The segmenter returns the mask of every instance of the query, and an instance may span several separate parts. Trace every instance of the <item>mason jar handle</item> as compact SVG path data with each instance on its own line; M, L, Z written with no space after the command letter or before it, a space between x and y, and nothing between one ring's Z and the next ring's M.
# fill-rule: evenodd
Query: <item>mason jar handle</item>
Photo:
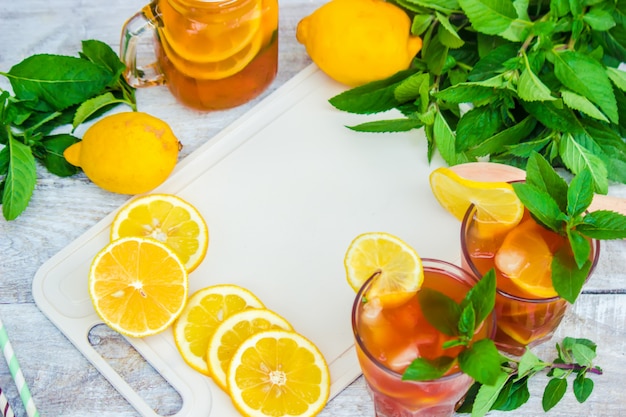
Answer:
M133 87L147 87L165 84L165 78L156 58L155 43L158 42L157 37L157 28L159 25L159 14L156 8L155 1L145 6L125 23L122 29L120 56L122 62L127 66L124 75L128 83Z

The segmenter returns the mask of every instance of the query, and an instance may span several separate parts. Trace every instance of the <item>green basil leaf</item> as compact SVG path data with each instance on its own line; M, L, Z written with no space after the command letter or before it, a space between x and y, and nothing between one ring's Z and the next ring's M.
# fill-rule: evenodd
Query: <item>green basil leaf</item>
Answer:
M404 380L425 381L438 379L447 373L456 360L451 357L443 356L433 360L429 360L421 357L414 360L407 368L404 372L402 378Z
M596 239L626 239L626 216L616 212L605 210L599 210L588 213L584 216L583 223L577 225L576 230L588 237Z
M484 385L494 385L499 381L503 372L501 368L502 357L495 346L494 342L490 339L482 339L472 344L470 348L463 350L458 357L460 367L462 371Z
M594 388L594 383L591 379L586 377L584 373L579 373L576 377L573 384L573 388L574 394L576 398L579 403L584 403L588 399L592 392Z
M563 397L567 389L567 380L558 378L552 378L548 383L545 389L542 399L542 404L543 410L547 412L555 406Z
M573 304L577 298L589 274L591 267L591 261L587 260L583 267L579 268L569 251L565 249L560 249L555 253L551 264L552 268L552 281L555 291L564 299L570 303Z
M9 158L8 171L4 183L4 187L2 195L2 207L3 215L6 220L14 220L25 210L28 205L36 184L36 166L35 159L30 148L12 137L9 137L8 143L9 153Z
M112 78L109 72L102 67L86 60L74 57L44 54L28 57L20 63L12 67L6 75L10 82L16 97L22 100L39 100L49 104L49 110L61 110L80 103L92 97L100 92L110 83Z
M458 336L458 325L461 314L461 309L455 301L438 291L428 288L422 288L418 293L419 302L423 313L428 322L432 325L439 331L444 334L451 336Z

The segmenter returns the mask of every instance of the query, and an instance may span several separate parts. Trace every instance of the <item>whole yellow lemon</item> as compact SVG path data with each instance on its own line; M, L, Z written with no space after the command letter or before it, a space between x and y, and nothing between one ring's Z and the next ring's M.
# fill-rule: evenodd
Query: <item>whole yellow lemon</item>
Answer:
M112 192L124 194L140 194L151 190L165 181L175 167L181 145L166 122L148 114L140 112L125 112L105 116L87 129L81 141L67 148L64 152L65 159L71 164L82 168L88 178L101 188Z
M351 87L386 78L401 70L407 69L415 56L422 46L421 38L410 34L411 21L407 13L397 6L382 0L331 0L300 21L296 31L297 40L305 46L308 54L321 70L335 80Z

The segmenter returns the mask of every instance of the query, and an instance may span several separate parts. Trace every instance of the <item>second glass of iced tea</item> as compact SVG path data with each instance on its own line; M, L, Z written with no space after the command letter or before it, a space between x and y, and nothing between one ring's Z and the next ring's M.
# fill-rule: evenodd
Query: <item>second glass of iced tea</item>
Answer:
M562 236L546 229L535 221L526 210L522 219L518 225L512 228L504 228L497 223L482 222L475 217L476 209L472 204L467 212L461 226L462 267L480 277L492 268L496 270L497 282L496 302L494 310L496 315L497 329L494 341L499 350L519 357L529 348L549 340L560 323L568 307L568 302L559 296L551 285L551 261L557 251L571 251L567 237ZM591 267L587 279L592 273L597 263L600 250L599 241L591 239Z
M358 292L352 309L352 323L357 354L369 391L373 400L377 417L446 417L451 416L473 382L472 378L460 371L457 365L441 378L428 381L414 381L402 380L402 374L411 362L418 357L434 359L444 355L453 356L458 355L457 348L443 349L443 343L453 338L442 334L425 319L417 294L401 305L386 307L367 298L368 290L374 278L369 279ZM443 261L422 258L424 274L423 288L431 288L459 302L477 282L477 278L458 267ZM488 320L476 332L474 341L492 336L493 322Z

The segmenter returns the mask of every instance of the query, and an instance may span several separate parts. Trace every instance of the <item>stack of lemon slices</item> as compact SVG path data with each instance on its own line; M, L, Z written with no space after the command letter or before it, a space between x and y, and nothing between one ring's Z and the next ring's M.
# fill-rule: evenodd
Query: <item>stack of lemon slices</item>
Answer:
M330 390L330 377L328 367L322 354L314 344L293 329L292 325L281 316L269 309L249 290L232 284L220 284L203 288L192 295L182 313L174 325L174 339L183 358L191 367L212 378L217 385L229 394L234 405L242 415L253 417L278 416L309 417L317 415L327 402Z
M317 415L329 399L330 379L328 367L323 356L315 345L295 330L287 320L269 309L249 290L232 284L213 285L199 290L188 298L188 274L197 268L206 256L209 238L206 222L195 207L177 196L166 194L152 194L133 199L119 210L111 225L110 241L93 259L89 274L89 293L97 313L106 324L122 334L133 337L143 337L159 333L172 326L176 345L184 360L194 369L213 378L216 384L230 395L234 405L242 415L253 417L273 416L310 417Z
M242 70L253 60L270 37L273 30L277 26L277 22L269 22L264 10L267 6L263 4L264 0L248 1L242 6L216 14L216 18L202 22L202 30L198 31L195 27L181 26L182 19L172 18L170 24L161 28L161 44L168 58L181 73L196 79L217 80L231 76ZM162 12L165 17L176 14L169 2L163 2L162 7ZM186 25L193 25L194 21L190 20ZM228 24L228 22L238 22L237 25ZM190 33L194 36L181 35Z

